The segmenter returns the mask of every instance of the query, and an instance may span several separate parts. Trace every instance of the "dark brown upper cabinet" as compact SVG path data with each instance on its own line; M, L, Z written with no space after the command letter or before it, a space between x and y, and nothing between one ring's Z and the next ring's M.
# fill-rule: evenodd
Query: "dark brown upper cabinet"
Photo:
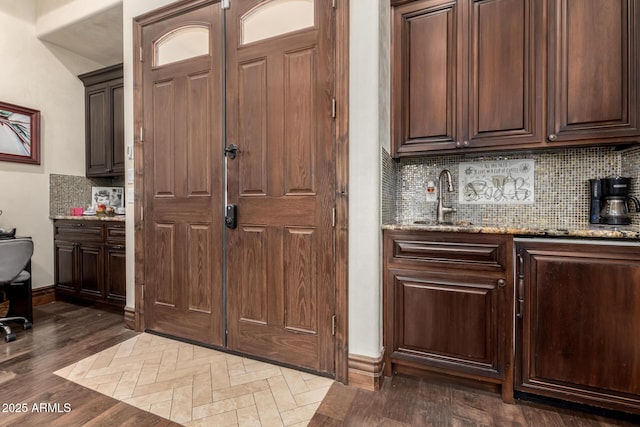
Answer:
M392 1L391 74L392 145L394 157L475 151L498 151L592 144L626 143L639 140L640 134L640 85L635 77L640 69L639 41L640 2L635 0L417 0L413 1Z
M392 9L392 137L395 156L399 156L445 150L450 151L461 148L474 150L538 142L542 139L541 66L538 29L541 25L541 10L533 10L537 3L530 0L442 1L423 0L402 4Z
M123 66L120 64L84 74L79 76L85 86L85 123L86 145L86 177L107 177L122 176L124 172L124 105Z
M636 0L553 0L548 3L549 12L548 31L548 119L547 140L554 145L574 145L584 143L637 141L640 134L640 85L638 79L640 68L640 2Z

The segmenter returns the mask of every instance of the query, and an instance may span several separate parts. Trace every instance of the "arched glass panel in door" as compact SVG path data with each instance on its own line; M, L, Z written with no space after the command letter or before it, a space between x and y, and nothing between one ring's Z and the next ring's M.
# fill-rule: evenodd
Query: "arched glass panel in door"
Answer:
M315 23L314 6L314 0L269 0L259 5L241 17L241 44L247 44L263 40L269 38L303 29L313 27Z
M196 57L210 54L210 30L208 26L190 25L175 29L164 35L154 43L154 66L161 66L177 62Z

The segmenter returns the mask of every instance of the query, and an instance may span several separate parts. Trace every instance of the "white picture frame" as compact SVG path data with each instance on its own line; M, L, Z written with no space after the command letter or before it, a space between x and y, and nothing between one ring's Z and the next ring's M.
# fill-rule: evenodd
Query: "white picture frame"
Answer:
M125 206L124 195L124 187L92 187L91 204L95 209L98 204L102 204L116 208L122 208Z

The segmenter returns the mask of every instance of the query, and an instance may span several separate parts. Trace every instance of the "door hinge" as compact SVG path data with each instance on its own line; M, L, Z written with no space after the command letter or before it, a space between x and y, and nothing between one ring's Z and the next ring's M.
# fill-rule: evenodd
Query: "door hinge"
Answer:
M337 0L332 0L332 7L335 9L337 5Z
M139 61L142 62L143 62L143 48L141 45L139 48Z
M336 99L334 98L332 98L332 118L336 118Z
M332 207L332 227L334 227L335 229L336 223L336 218L337 214L335 206L333 209Z
M139 142L144 142L144 128L141 126L139 129Z
M143 222L144 220L144 208L145 207L141 206L140 213L140 221Z
M230 5L230 0L221 0L221 8L224 9L229 9Z
M332 336L335 336L336 334L336 324L337 320L336 315L333 315L332 318Z

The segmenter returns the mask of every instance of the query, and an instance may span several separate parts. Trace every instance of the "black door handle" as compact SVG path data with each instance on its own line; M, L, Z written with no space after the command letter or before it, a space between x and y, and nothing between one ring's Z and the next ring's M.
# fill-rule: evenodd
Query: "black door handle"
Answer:
M229 146L225 147L224 151L224 155L233 160L237 155L240 151L239 147L238 146L234 144L230 144Z

